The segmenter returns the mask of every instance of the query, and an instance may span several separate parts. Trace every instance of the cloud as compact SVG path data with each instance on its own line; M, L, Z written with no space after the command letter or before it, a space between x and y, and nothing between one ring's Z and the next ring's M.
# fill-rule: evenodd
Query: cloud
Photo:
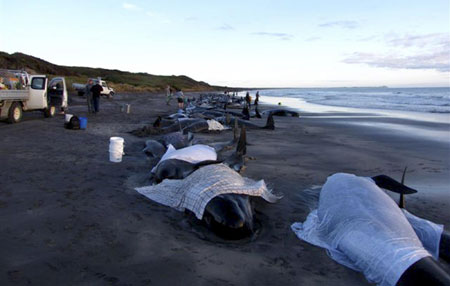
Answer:
M392 56L380 55L369 53L354 53L343 60L344 63L351 64L366 64L374 67L398 69L427 69L436 70L442 72L450 72L450 51L442 49L432 52L423 54L408 56L398 56L396 55Z
M232 26L228 24L224 24L216 29L219 29L217 30L229 31L234 30L234 26L233 28Z
M148 11L147 10L146 15L152 18L156 21L167 24L172 22L170 20L170 19L165 16L165 15L158 13L150 11Z
M265 32L264 32L255 32L250 34L253 34L251 35L263 36L276 38L282 40L290 40L294 37L293 36L292 34L284 33Z
M418 48L429 46L442 46L449 45L450 41L450 35L443 33L431 33L433 34L415 35L406 35L402 36L390 35L386 35L385 38L388 44L392 46L399 47L420 47Z
M365 53L356 52L344 59L343 62L350 64L364 64L375 67L398 69L423 69L434 70L442 72L446 72L450 71L450 46L449 35L444 33L432 33L434 34L414 35L409 35L399 36L391 34L384 37L385 43L393 48L389 54Z
M320 24L319 23L319 27L338 27L348 29L354 29L360 26L358 22L354 21L333 21L331 22L327 22Z
M130 3L124 2L122 5L123 8L127 10L139 10L139 7L135 5Z

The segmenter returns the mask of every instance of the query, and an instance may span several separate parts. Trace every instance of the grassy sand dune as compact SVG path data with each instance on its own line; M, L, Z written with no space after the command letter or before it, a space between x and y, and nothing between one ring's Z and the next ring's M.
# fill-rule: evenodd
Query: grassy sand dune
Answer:
M123 71L98 68L67 66L56 65L35 57L21 53L8 54L4 52L0 52L0 69L24 69L31 73L45 74L51 77L58 76L65 76L69 90L72 90L72 83L86 83L88 78L95 77L101 77L109 82L110 85L118 92L150 92L163 91L168 84L186 91L202 91L223 89L225 87L212 86L205 82L195 80L184 75L176 76L174 75L170 76L154 75L146 73L134 73Z

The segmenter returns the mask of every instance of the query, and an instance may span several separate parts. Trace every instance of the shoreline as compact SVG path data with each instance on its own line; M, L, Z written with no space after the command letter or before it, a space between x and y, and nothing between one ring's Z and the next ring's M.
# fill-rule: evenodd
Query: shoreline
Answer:
M336 263L321 249L299 240L290 229L291 223L304 220L311 210L304 202L306 189L323 184L328 176L337 172L346 172L364 176L386 174L398 179L407 165L406 183L420 192L405 198L407 209L412 213L450 228L449 174L448 147L419 137L413 140L398 133L346 123L367 119L349 118L338 122L335 118L293 117L275 117L275 130L247 130L248 155L257 159L248 161L243 176L258 180L262 179L277 193L283 193L285 197L275 204L269 204L260 199L253 200L256 217L262 225L260 235L253 241L228 243L216 239L196 221L179 212L151 201L138 194L133 187L145 186L152 162L141 152L146 138L137 138L127 132L153 122L158 115L177 112L175 100L167 107L164 94L141 95L123 94L112 101L101 99L99 115L86 115L85 98L71 97L70 113L88 117L88 127L84 132L63 129L63 116L44 120L41 113L26 113L23 122L11 125L0 122L0 156L6 160L0 166L0 214L1 236L0 284L9 284L71 284L196 285L200 284L217 285L369 285L363 275ZM111 135L125 138L125 154L122 163L115 164L108 161L108 145ZM232 136L231 130L220 133L195 134L196 138L214 142L229 140ZM131 104L131 114L120 113L120 104ZM261 126L265 119L251 119Z
M318 104L314 103L310 103L301 98L287 97L262 96L262 102L272 105L277 105L277 102L287 102L286 107L295 109L305 113L314 114L338 114L342 115L349 114L357 114L370 116L389 117L418 121L438 123L450 124L450 113L440 113L424 112L400 110L391 110L385 109L348 107L327 105Z

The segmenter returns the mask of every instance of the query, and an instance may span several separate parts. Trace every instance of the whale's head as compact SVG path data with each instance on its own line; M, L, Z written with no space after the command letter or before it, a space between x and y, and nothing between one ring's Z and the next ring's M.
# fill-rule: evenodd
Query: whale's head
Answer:
M218 236L225 239L236 240L245 238L251 236L254 231L254 220L252 208L248 196L236 194L225 194L216 197L209 202L206 207L203 219L208 227Z

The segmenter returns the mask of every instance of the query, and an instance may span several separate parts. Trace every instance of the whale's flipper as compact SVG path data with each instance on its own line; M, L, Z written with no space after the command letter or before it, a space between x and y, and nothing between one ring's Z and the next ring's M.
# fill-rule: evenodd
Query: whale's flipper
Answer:
M372 178L378 187L385 189L401 194L409 194L418 193L416 192L418 191L408 187L386 175L381 175L373 177Z
M275 128L275 123L273 117L274 116L270 113L267 119L266 126L262 128L267 129L274 130Z

